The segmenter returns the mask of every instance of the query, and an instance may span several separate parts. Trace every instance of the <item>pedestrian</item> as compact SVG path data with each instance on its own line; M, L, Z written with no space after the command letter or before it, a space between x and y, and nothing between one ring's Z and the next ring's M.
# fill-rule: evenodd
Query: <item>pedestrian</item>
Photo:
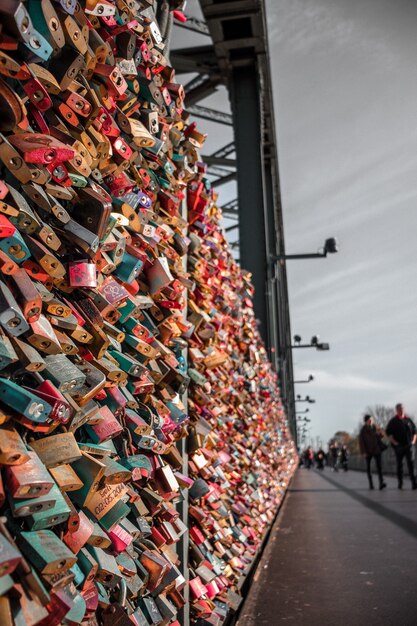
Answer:
M402 489L403 483L403 460L405 457L413 490L417 489L417 484L414 469L412 450L417 438L417 431L413 420L406 415L402 404L398 403L395 408L396 410L396 415L390 419L386 429L386 434L388 435L396 456L397 466L398 489Z
M348 467L349 451L345 443L344 445L343 443L340 454L341 465L344 471L346 472L348 471Z
M336 472L338 472L339 459L339 452L340 452L339 448L338 443L334 441L330 445L329 454L331 462L332 470Z
M317 469L319 470L323 470L324 468L325 458L325 454L322 448L321 448L317 451L316 455L316 459Z
M309 446L306 451L305 454L305 464L308 470L309 469L310 470L313 465L314 459L314 452L311 446Z
M381 430L375 425L373 417L368 414L364 416L364 424L361 429L359 436L359 443L361 454L365 456L366 462L366 469L368 477L370 489L374 489L371 467L371 463L373 458L375 459L379 482L379 489L381 490L385 488L386 484L383 479L381 457L382 451L381 441L382 443L383 434Z

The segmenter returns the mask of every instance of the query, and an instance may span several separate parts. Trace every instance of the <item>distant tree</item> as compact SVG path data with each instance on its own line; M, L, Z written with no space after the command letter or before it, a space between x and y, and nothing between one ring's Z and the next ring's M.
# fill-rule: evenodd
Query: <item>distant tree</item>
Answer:
M346 445L348 448L351 454L357 454L359 451L359 446L358 442L357 435L348 433L347 431L338 431L333 435L332 441L337 441L341 445Z
M381 427L385 428L389 420L395 413L395 408L379 404L375 404L377 405L367 406L363 414L369 414L373 416Z
M334 435L333 439L337 440L341 445L348 445L352 439L352 435L346 431L337 431Z

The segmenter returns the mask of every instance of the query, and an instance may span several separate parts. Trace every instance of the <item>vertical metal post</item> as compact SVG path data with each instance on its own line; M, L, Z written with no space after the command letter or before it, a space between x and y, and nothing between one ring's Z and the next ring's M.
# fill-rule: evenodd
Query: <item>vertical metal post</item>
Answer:
M267 347L271 346L267 297L268 245L267 231L268 225L265 218L264 168L263 163L261 113L261 90L258 71L255 64L249 66L233 68L230 81L232 109L233 113L237 162L237 180L239 203L238 207L239 215L240 265L252 273L252 281L255 288L255 297L254 302L255 314L260 323L260 331Z
M279 370L282 348L282 321L279 311L279 284L275 266L267 260L267 300L269 304L269 333L270 338L269 355L275 371ZM264 161L264 174L266 205L266 214L268 222L266 232L268 239L267 251L272 254L276 254L277 246L277 240L275 212L276 199L274 191L272 167L270 162ZM281 386L281 393L284 391Z
M184 590L185 605L179 610L179 620L182 626L189 626L190 622L189 587L188 583L189 579L189 544L188 521L188 509L189 505L188 490L186 489L182 491L183 499L178 505L181 520L187 525L187 531L182 536L177 545L177 550L181 565L182 574L186 582ZM184 475L188 475L188 462L187 443L185 439L181 439L177 445L183 461L182 472ZM187 221L187 205L185 199L182 204L181 216ZM181 399L187 410L188 396L186 392ZM183 315L185 319L187 316L187 302L185 298L185 303ZM188 357L187 350L183 350L183 355L188 363ZM187 265L187 257L184 257L184 268L186 271Z

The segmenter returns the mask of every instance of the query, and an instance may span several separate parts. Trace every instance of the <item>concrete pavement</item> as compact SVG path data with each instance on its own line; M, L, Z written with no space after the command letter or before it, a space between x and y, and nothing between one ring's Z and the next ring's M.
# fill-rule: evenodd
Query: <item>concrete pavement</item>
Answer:
M363 472L334 473L327 469L322 472L302 469L296 474L256 572L253 583L239 617L238 626L273 626L288 623L297 626L417 626L417 491L412 491L407 477L402 491L398 491L395 478L387 477L388 489L369 491L366 476Z

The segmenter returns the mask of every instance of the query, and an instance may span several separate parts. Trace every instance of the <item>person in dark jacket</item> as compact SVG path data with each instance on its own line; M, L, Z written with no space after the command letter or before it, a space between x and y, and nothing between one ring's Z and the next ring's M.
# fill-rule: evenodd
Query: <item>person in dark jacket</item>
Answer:
M381 452L381 442L383 435L379 428L374 423L373 417L368 414L364 416L364 424L359 435L359 442L361 454L365 456L366 460L366 469L368 477L370 489L374 489L371 467L371 462L374 457L375 460L379 481L379 489L381 490L387 487L382 475Z
M343 444L341 449L340 456L341 465L344 471L347 472L348 470L349 451L346 445L344 444Z
M321 448L317 451L316 455L316 459L317 469L322 470L324 469L325 458L325 454L322 448Z
M416 441L417 435L416 427L412 419L405 415L402 403L396 404L396 415L390 419L386 429L386 434L388 435L396 456L397 466L398 489L402 489L403 483L403 460L405 457L407 464L410 478L413 490L417 489L417 484L414 469L412 454L412 449Z

